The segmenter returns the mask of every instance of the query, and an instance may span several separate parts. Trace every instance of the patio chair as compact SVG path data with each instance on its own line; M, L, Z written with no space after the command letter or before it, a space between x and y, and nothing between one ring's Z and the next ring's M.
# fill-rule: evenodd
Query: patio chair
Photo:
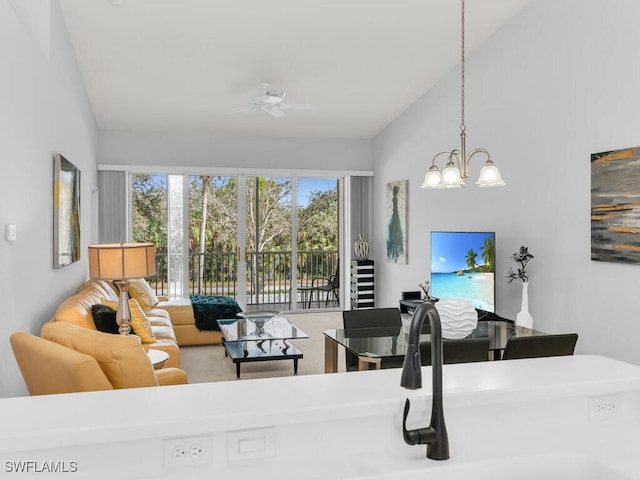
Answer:
M306 298L308 303L307 308L311 308L312 299L315 291L317 296L318 308L320 305L320 292L325 292L325 305L326 307L332 294L339 307L340 304L338 292L339 288L340 275L339 274L339 265L334 274L328 277L316 277L312 278L311 286L301 286L297 287L297 290L303 292L303 302Z

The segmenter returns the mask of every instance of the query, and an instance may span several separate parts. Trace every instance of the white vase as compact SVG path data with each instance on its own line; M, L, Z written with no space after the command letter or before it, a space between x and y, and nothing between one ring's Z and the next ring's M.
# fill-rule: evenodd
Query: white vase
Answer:
M520 312L516 315L516 325L529 328L533 328L533 320L528 310L528 282L523 282L522 299L521 308Z
M365 235L361 233L358 240L354 244L354 252L357 260L366 260L368 256L369 252L369 244L364 236Z
M478 320L478 315L476 310L471 303L462 299L440 299L435 305L440 317L442 334L443 338L450 339L461 339L466 337L476 328Z

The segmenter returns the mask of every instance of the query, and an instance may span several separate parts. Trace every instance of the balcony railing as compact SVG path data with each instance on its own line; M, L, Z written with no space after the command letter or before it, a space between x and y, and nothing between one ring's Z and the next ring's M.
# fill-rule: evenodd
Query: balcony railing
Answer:
M247 252L247 292L246 301L248 310L269 309L292 310L294 301L300 309L309 307L308 292L302 292L298 287L310 287L315 279L315 286L338 273L339 256L337 251L297 251L297 282L294 289L292 283L292 251ZM189 255L189 294L222 295L237 298L237 252L221 252L219 253L195 253ZM157 277L150 282L155 288L157 295L168 295L168 254L158 250L156 254L156 263ZM312 305L322 308L338 306L337 298L330 292L314 291Z

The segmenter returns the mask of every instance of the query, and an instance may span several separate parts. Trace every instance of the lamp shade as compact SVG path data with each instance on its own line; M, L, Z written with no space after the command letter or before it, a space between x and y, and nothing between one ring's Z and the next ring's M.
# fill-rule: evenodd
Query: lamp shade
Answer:
M119 280L150 277L156 275L155 258L155 246L151 243L114 243L110 244L98 244L89 246L89 267L91 279L114 280Z
M438 171L437 167L431 167L425 175L424 181L420 188L441 188L441 182L442 176L440 172Z
M445 188L459 188L463 186L464 182L461 176L460 170L455 166L447 166L442 173L442 183Z
M481 170L478 181L475 183L480 187L487 187L504 186L505 184L497 167L492 163L494 162L487 161Z

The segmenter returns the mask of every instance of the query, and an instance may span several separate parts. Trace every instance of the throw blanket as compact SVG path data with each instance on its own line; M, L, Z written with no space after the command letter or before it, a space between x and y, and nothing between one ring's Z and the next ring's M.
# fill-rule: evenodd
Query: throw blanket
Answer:
M224 296L208 296L193 294L190 297L194 313L196 327L200 330L211 330L220 331L219 327L216 321L218 319L235 319L237 313L242 312L242 310L236 301L232 298Z

